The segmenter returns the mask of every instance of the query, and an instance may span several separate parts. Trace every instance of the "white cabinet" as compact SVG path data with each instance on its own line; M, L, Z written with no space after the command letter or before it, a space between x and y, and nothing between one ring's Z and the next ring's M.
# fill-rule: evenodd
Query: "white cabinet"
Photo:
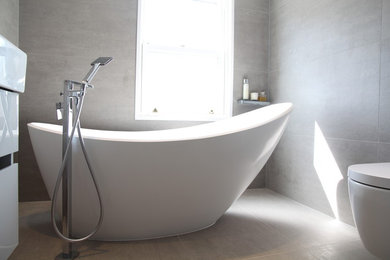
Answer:
M13 158L13 154L18 151L19 125L19 102L18 95L24 92L27 58L26 54L1 35L0 36L0 260L6 260L18 244L18 164L14 163Z
M8 258L18 244L18 177L18 164L12 164L12 165L1 170L0 171L0 235L0 259L3 260Z
M0 89L0 157L4 156L11 153L18 151L18 94Z

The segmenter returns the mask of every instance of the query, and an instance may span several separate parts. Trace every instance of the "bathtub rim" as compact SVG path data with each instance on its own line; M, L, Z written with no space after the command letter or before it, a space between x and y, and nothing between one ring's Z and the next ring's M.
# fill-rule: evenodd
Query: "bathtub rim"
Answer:
M137 131L124 131L102 130L82 128L82 134L85 139L120 142L164 142L181 141L205 139L220 136L231 134L255 128L264 125L287 115L293 110L293 103L280 103L256 109L227 119L191 126L178 128L159 130ZM62 135L62 125L58 125L49 123L29 122L27 127L56 134ZM258 116L257 120L250 120L257 117ZM74 134L77 136L77 132Z

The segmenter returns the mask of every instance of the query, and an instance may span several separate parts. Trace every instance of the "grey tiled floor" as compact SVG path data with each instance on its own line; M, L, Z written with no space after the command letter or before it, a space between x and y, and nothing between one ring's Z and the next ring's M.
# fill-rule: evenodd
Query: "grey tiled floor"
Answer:
M132 242L109 242L87 241L77 245L81 259L193 259L240 259L263 260L296 260L315 259L362 260L377 259L368 252L363 246L354 227L338 222L329 217L269 190L265 189L247 190L243 195L214 226L194 233L167 238ZM52 230L49 220L49 214L50 202L29 202L20 204L20 241L19 245L9 259L53 259L61 250L61 243Z

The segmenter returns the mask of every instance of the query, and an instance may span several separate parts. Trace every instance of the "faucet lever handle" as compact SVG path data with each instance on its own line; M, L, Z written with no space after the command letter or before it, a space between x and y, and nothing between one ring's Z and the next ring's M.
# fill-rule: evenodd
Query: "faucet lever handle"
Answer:
M56 104L57 120L62 120L63 116L63 107L61 102L57 102Z

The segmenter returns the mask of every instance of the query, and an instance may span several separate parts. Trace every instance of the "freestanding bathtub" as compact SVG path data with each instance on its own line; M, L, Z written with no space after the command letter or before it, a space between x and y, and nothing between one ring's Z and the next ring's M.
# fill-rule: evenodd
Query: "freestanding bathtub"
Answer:
M224 120L190 127L167 130L130 132L82 129L87 149L101 190L105 212L103 223L99 231L94 235L92 239L117 241L155 238L193 232L213 225L245 190L262 168L270 156L281 137L286 126L289 114L293 108L291 103L282 103L258 109ZM73 140L73 233L78 237L93 229L97 221L99 210L95 191L82 155L78 140ZM62 127L57 125L38 123L29 123L28 127L34 151L45 185L51 197L58 171L61 163Z

